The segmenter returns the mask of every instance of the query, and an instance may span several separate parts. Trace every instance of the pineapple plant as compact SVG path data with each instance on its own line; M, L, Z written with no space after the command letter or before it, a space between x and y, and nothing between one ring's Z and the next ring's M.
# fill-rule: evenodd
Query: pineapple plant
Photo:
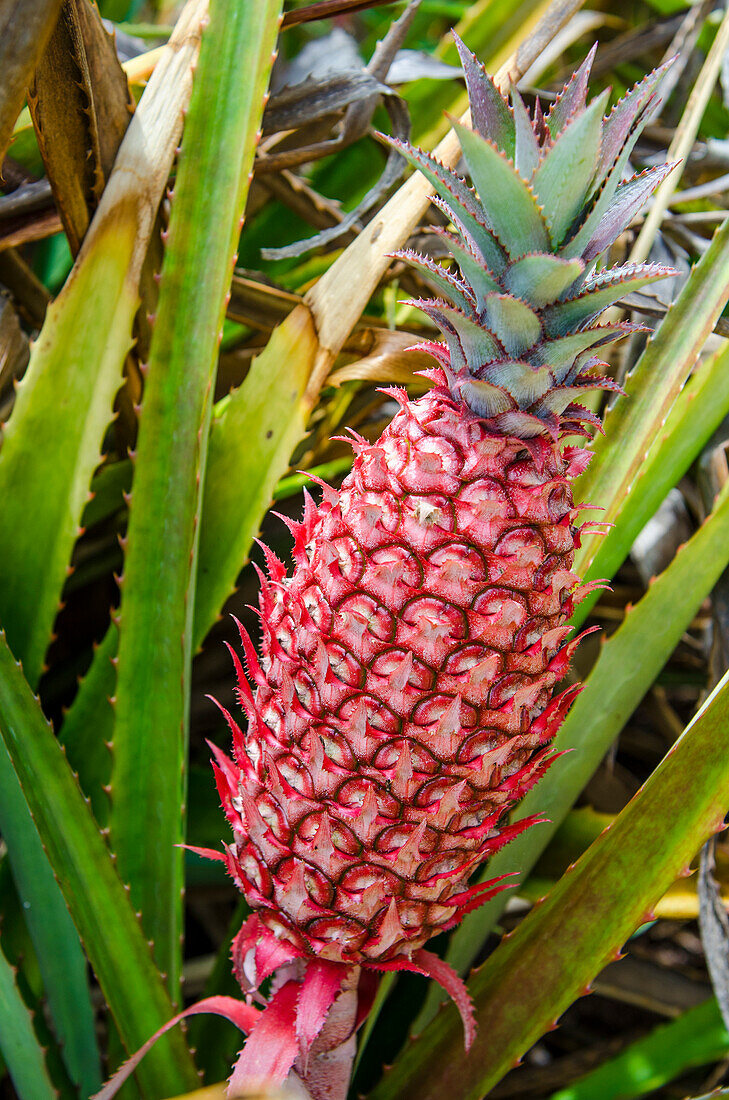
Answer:
M435 977L459 1004L469 1045L474 1028L467 991L456 974L423 946L508 883L499 880L468 887L472 872L538 816L509 825L509 812L555 760L550 744L580 687L559 689L579 638L570 639L569 617L586 589L571 568L582 529L570 486L591 456L574 438L590 437L601 421L582 398L593 389L618 390L600 357L600 347L636 328L621 321L599 324L599 314L626 294L670 273L654 263L601 268L598 261L672 167L664 164L625 180L629 154L655 105L662 69L651 73L604 117L608 91L586 103L591 54L545 114L537 100L531 115L514 86L508 101L460 40L473 128L454 122L474 189L431 156L403 142L396 145L427 178L451 228L437 231L458 267L455 272L409 250L397 253L446 296L413 302L439 327L443 339L419 345L433 357L429 392L412 402L402 389L389 390L401 408L375 444L353 435L354 463L339 492L322 482L319 506L307 496L303 520L292 524L294 575L264 546L267 573L260 577L261 658L241 626L242 659L231 648L247 729L224 711L233 735L234 760L215 749L217 787L235 838L221 857L254 912L234 940L233 965L244 992L252 999L260 983L273 975L270 1001L257 1019L232 1077L233 1091L285 1079L292 1068L314 1098L346 1095L357 1027L369 1010L379 971L410 970Z
M220 716L197 704L199 676L209 691L230 675L228 654L209 647L191 685L193 656L245 563L272 494L281 500L300 492L301 475L288 476L290 454L327 479L353 460L335 453L325 425L368 414L384 401L365 386L352 404L331 386L317 394L343 348L365 358L335 370L335 378L368 378L385 363L401 383L403 333L384 332L387 289L348 337L381 278L397 280L402 261L384 274L427 207L429 183L419 172L328 267L312 287L310 263L291 268L287 289L306 292L284 321L280 289L232 276L233 256L254 267L261 243L286 246L302 226L272 201L251 203L240 232L251 169L270 174L279 116L275 96L261 124L282 1L187 0L170 44L121 65L87 0L41 5L44 35L9 22L5 38L19 63L6 82L6 140L35 64L31 112L16 121L7 190L47 170L57 213L47 203L7 228L21 237L0 272L9 356L3 370L1 477L6 488L0 585L0 1078L21 1100L62 1094L109 1098L132 1073L140 1096L186 1095L229 1074L242 1042L227 1025L196 1018L189 1033L164 1034L183 1017L218 1013L249 1035L230 1093L247 1094L265 1080L267 1094L342 1097L349 1080L354 1037L379 982L354 1087L373 1087L372 1100L437 1100L486 1094L540 1037L549 1056L579 1042L586 1010L576 1003L605 962L640 932L636 951L652 945L649 916L729 806L726 677L660 766L666 717L641 710L638 719L657 735L635 769L633 717L617 758L647 784L468 981L478 1026L475 1034L465 991L427 939L505 883L492 880L515 870L531 898L546 867L552 879L567 841L575 857L605 820L568 811L660 670L670 661L667 704L688 720L700 690L696 663L672 656L727 563L729 491L725 484L709 517L601 647L580 696L555 699L570 637L564 631L582 581L611 576L659 497L687 471L729 409L726 349L693 366L729 295L729 223L709 234L692 227L682 267L697 260L654 338L647 343L575 486L571 475L582 461L574 436L594 427L579 390L604 371L595 314L555 331L555 309L598 291L599 250L656 180L608 171L651 107L656 76L605 121L591 182L580 157L595 155L586 129L567 140L589 108L578 85L547 116L514 94L500 99L465 53L472 72L473 126L515 167L512 189L498 165L456 164L461 148L452 130L434 151L468 186L415 149L406 149L453 210L436 213L438 261L405 255L440 326L429 396L411 404L396 390L386 401L400 415L373 451L376 430L353 442L360 452L351 482L306 508L291 579L269 554L262 655L244 639L245 704L256 715L237 732L235 761L218 760L234 830L225 858L253 904L235 945L235 967L244 995L225 997L228 936L207 979L208 996L179 1012L182 972L199 980L237 890L220 888L219 871L182 856L181 842L215 847L224 831L203 739ZM684 141L694 131L729 33L725 19L704 59L711 22L681 60L702 65L696 91L673 81ZM453 928L444 957L462 972L485 947L508 893L500 893ZM527 36L517 32L519 67L545 64L544 51L575 3L553 4ZM466 1024L469 1057L461 1056L461 1022L451 1005L436 1020L436 982L416 1009L422 982L405 981L385 1005L395 974L401 968L432 974L459 1002ZM407 93L414 133L432 132L442 105L458 102L452 82L438 96L430 82ZM616 524L599 555L570 506L591 500ZM362 150L342 150L336 160L337 194L349 205L362 184ZM707 1046L722 1030L718 1008L675 1027ZM495 52L493 10L467 18L471 40ZM387 22L388 12L356 16L350 27L363 47ZM668 1054L659 1072L681 1071L674 1031L662 1029L648 1041ZM310 121L284 134L289 153L312 157ZM329 162L304 173L317 195L334 193ZM550 261L577 262L569 287L548 286ZM72 243L87 232L68 278L57 212ZM130 404L112 425L114 397L126 363ZM285 53L290 59L313 37L309 30L285 30ZM547 358L563 338L587 339L569 361ZM235 601L258 602L254 570L247 570ZM410 1027L421 1041L405 1044L390 1071L377 1073ZM706 181L706 164L686 158L685 185ZM576 750L550 768L521 802L521 793L559 751ZM371 88L372 75L338 89L355 97ZM549 1039L550 1026L574 1003L560 1039ZM697 134L716 129L719 94ZM695 895L682 891L681 922L691 918ZM535 815L553 820L520 833L517 823ZM140 101L131 119L124 68ZM420 10L431 40L447 31ZM319 428L300 451L312 406ZM594 597L582 600L569 622L583 622ZM130 349L141 289L141 341ZM265 336L239 324L252 308ZM238 356L255 354L241 385ZM535 223L522 183L541 207ZM560 822L565 830L536 867ZM403 136L404 116L393 113L393 132ZM650 141L667 142L671 118ZM11 383L31 355L16 396ZM541 338L518 302L535 313Z

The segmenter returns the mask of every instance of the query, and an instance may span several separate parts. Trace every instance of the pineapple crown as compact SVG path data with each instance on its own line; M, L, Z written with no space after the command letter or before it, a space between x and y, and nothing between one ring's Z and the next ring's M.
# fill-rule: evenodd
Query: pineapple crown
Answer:
M430 341L421 345L441 366L425 374L449 387L451 393L497 431L523 438L578 432L589 436L601 420L578 400L589 389L620 389L598 370L607 366L593 351L601 345L642 327L626 323L596 324L601 312L630 292L673 272L657 264L630 264L599 270L597 260L624 230L674 165L664 163L624 180L630 152L657 104L656 91L669 63L653 71L604 116L609 88L587 104L587 84L596 46L544 115L538 98L531 115L514 84L508 101L464 43L455 35L467 85L473 129L452 119L475 192L459 175L410 143L388 139L430 182L436 193L432 201L445 213L456 232L437 230L459 267L458 275L409 249L397 253L451 300L423 299L411 301L439 326L446 344Z

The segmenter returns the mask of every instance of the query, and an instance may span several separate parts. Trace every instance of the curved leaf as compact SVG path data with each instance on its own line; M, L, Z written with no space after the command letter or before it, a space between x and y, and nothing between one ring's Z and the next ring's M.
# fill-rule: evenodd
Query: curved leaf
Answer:
M0 633L0 736L9 755L39 835L105 997L127 1049L134 1050L173 1015L173 1009L104 840L59 745L8 646L4 634ZM163 1039L139 1070L139 1082L155 1098L176 1090L180 1092L194 1088L199 1079L181 1034Z
M604 510L600 520L616 522L639 476L640 470L703 346L729 298L729 219L717 231L705 254L696 265L681 292L625 382L625 396L617 398L608 411L604 421L605 435L598 438L592 447L596 456L575 487L575 500L597 502ZM601 540L598 534L589 534L576 556L575 571L583 577L596 555Z
M198 575L195 596L194 645L200 644L221 610L247 557L280 476L288 470L291 454L304 435L310 407L306 392L316 345L316 335L309 311L298 306L272 334L264 351L255 358L246 379L233 396L222 415L212 425L204 490Z
M633 487L613 527L606 533L583 580L611 579L627 556L635 539L669 492L686 472L729 411L729 344L710 357L694 374L679 395L657 440L642 465ZM599 597L599 590L587 596L577 607L570 622L577 628L582 624Z
M100 1065L86 964L77 933L57 884L4 744L0 740L0 828L7 847L7 856L23 909L23 915L36 952L48 1005L69 1074L85 1093L91 1093L100 1083Z
M0 1051L18 1096L20 1100L56 1100L57 1092L50 1080L46 1069L44 1053L34 1032L30 1013L23 1000L16 984L14 970L0 949Z
M711 998L642 1037L583 1077L552 1095L551 1100L628 1100L658 1089L691 1068L708 1064L726 1057L729 1052L729 1034L724 1026L716 1000Z

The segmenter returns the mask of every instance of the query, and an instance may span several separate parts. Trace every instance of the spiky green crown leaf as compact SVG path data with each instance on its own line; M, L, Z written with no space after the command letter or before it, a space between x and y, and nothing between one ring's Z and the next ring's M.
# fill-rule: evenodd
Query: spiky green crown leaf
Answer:
M592 350L635 329L630 324L597 325L599 314L626 294L673 272L657 264L626 265L598 272L595 261L623 231L674 165L660 165L624 181L628 158L656 103L656 92L667 65L653 71L604 116L608 91L587 104L587 85L595 47L544 116L538 99L531 114L513 85L508 102L468 48L456 37L468 91L473 129L453 121L475 191L460 176L411 144L388 139L427 177L437 194L432 201L444 211L456 232L439 231L461 272L451 273L428 258L409 251L397 253L451 300L418 300L414 303L440 327L446 346L431 342L423 346L441 364L435 379L446 379L451 392L500 431L526 438L545 433L590 432L600 421L578 402L587 389L617 387L594 370L604 365Z

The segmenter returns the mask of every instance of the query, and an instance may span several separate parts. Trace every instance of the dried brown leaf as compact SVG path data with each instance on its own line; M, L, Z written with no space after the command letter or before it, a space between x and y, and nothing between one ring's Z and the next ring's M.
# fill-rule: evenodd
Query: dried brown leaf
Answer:
M236 271L233 277L231 288L231 296L227 311L227 317L231 320L265 331L270 331L288 315L301 301L301 296L254 280Z
M387 384L406 385L420 380L414 372L433 367L433 359L424 352L406 350L417 344L419 337L409 332L376 328L357 332L358 338L362 338L368 347L365 355L351 363L333 371L327 380L329 384L338 385L348 381L363 381ZM424 387L428 384L420 378Z
M2 77L0 88L0 165L8 147L15 122L23 106L27 87L38 59L42 53L55 24L60 7L60 0L8 0L0 6L0 70Z
M343 221L346 213L338 202L318 193L302 178L286 170L280 172L255 178L253 182L254 200L259 196L271 195L289 208L303 221L316 228L320 229L339 224ZM249 200L249 211L251 208L251 200Z
M342 81L355 81L354 87L366 87L367 80L374 82L373 94L351 96L337 139L320 143L318 157L326 151L344 147L366 134L381 94L392 125L392 136L406 141L410 133L410 118L406 104L384 84L394 58L405 40L419 7L420 0L410 0L404 12L388 29L383 39L379 41L367 66L360 72L337 74ZM312 237L281 248L261 250L264 258L273 260L303 255L312 249L337 242L354 228L359 228L361 219L370 212L391 189L404 173L404 164L397 150L390 147L384 167L378 179L353 209L342 217L337 224L323 228ZM306 157L313 155L310 146Z
M63 228L61 220L53 205L43 210L17 216L0 222L0 250L19 246L34 241L43 239L58 232Z
M260 273L239 269L234 272L231 287L231 296L226 313L228 319L263 332L269 332L289 315L293 309L305 300L302 295L263 281ZM368 353L372 342L369 332L378 329L378 319L364 314L361 320L362 328L358 328L345 343L344 350L354 354ZM409 336L409 341L413 342L422 337Z
M707 963L713 987L724 1023L729 1027L729 918L725 904L721 896L719 885L714 875L715 867L716 837L712 836L702 849L700 859L698 891L699 897L699 925Z
M42 325L50 296L47 290L29 266L15 249L6 249L0 252L0 282L10 292L15 306L21 316L34 328L39 329Z
M37 68L27 98L41 153L72 252L77 253L102 192L130 119L134 104L111 37L105 30L97 10L88 0L64 0L60 16Z
M334 116L351 105L372 99L389 92L388 87L364 68L359 71L330 73L320 79L310 78L292 87L285 87L270 97L263 115L262 132L264 136L293 129L325 117Z
M0 296L0 394L7 390L11 381L19 379L25 370L29 357L29 341L21 329L16 312L11 302L5 296ZM3 419L7 416L5 411Z

